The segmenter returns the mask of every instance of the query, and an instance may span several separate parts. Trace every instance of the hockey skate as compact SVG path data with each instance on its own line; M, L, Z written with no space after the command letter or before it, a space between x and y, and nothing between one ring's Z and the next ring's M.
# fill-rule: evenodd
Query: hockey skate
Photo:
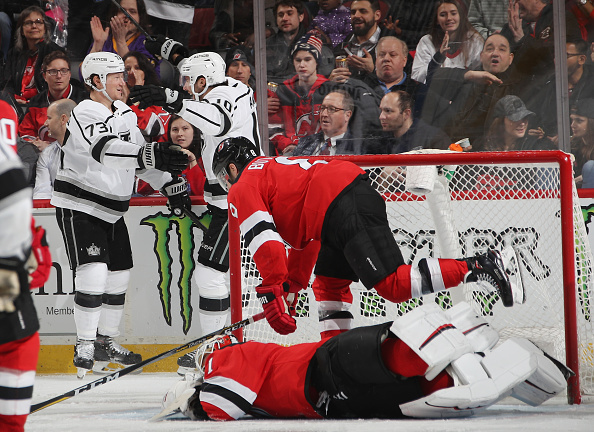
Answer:
M98 334L94 346L95 351L94 354L95 365L93 367L93 372L98 373L111 373L117 370L117 369L109 367L109 363L114 363L126 367L141 362L142 358L140 354L134 353L121 346L111 337ZM133 373L140 373L142 369L137 370Z
M74 356L73 363L76 368L77 366L77 378L82 379L88 371L92 370L94 366L94 341L90 340L81 339L77 338L76 344L74 348Z
M177 374L181 376L185 376L187 374L196 372L196 356L197 350L193 350L178 358L177 363L178 365Z
M504 307L511 307L515 303L524 303L523 286L517 256L513 248L509 247L500 252L495 250L490 250L486 254L466 259L467 264L470 271L464 278L464 283L475 282L483 289L490 293L496 291L501 299ZM514 285L510 280L510 274L512 274L514 279Z

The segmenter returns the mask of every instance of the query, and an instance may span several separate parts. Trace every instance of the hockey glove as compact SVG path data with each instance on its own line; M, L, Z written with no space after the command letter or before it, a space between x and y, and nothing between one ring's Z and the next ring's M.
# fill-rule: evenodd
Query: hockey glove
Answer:
M145 144L141 149L138 155L138 162L140 169L145 169L152 168L163 171L167 171L174 175L179 175L188 166L188 157L185 153L181 151L181 147L167 142L154 142Z
M130 100L134 103L139 103L139 109L145 109L150 106L160 106L172 114L178 113L182 108L184 98L185 99L189 99L190 95L183 92L181 93L175 90L154 85L145 85L141 86L134 86L130 91Z
M278 333L282 335L286 335L292 333L296 330L296 321L289 313L287 303L285 299L286 294L282 286L278 285L272 286L260 286L256 287L257 297L262 304L266 319L271 327Z
M37 267L31 271L29 276L30 282L30 289L35 289L44 285L48 280L52 264L51 255L47 241L44 228L40 226L35 227L32 225L33 236L32 243L32 254L35 258L37 262Z
M167 205L170 211L175 215L181 218L185 217L183 209L191 210L191 202L188 191L186 180L182 177L177 177L170 182L164 185L161 191L168 199Z
M145 39L144 44L146 48L152 55L161 57L172 63L175 67L184 58L188 58L189 54L188 49L178 42L172 39L167 38L162 35L155 35L153 40Z

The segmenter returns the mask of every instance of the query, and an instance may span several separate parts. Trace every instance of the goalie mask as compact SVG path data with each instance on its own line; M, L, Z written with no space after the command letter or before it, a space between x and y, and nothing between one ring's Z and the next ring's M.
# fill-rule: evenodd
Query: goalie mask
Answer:
M109 52L97 52L95 53L91 53L86 56L81 66L81 72L84 82L93 89L102 93L113 103L113 99L106 93L106 85L107 75L114 73L124 73L124 81L127 81L124 63L121 57L117 54ZM100 89L94 85L93 80L94 75L98 76L104 88Z
M212 169L220 185L228 192L231 184L235 183L241 172L248 163L260 155L260 152L257 146L245 137L236 137L234 138L229 138L221 142L217 148L214 155ZM229 176L229 164L234 163L238 171L238 177L232 180Z
M188 86L196 99L207 91L209 87L224 82L225 76L226 65L223 59L219 54L212 52L196 53L184 61L179 68L182 81L182 86ZM198 93L195 90L195 83L200 77L204 77L206 81L206 85L203 90Z
M218 335L211 338L206 341L199 346L196 352L195 358L196 360L196 367L199 372L199 376L203 376L205 372L205 366L207 357L213 352L229 345L235 344L239 342L236 337L232 335Z

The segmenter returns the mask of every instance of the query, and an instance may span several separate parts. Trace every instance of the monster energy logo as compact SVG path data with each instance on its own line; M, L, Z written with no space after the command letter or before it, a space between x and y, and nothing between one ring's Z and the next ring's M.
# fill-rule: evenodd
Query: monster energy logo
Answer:
M170 250L171 234L175 226L177 232L179 257L181 269L177 282L179 292L180 312L183 322L183 330L186 335L191 327L192 317L191 294L191 282L195 264L193 259L195 248L193 229L194 225L188 217L182 218L172 215L165 215L160 212L155 215L148 216L141 220L140 224L150 226L155 235L154 251L157 257L158 264L159 280L157 288L165 320L168 325L172 325L171 307L172 299L171 286L173 278L172 269L173 260Z

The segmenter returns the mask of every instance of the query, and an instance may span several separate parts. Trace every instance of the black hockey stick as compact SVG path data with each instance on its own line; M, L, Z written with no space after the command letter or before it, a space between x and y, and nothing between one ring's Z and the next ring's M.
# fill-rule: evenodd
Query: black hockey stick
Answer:
M124 14L138 29L140 31L144 34L147 39L151 41L155 41L155 38L151 36L148 32L143 29L140 25L116 0L112 0L112 4L113 2Z
M199 216L191 210L187 208L183 207L182 212L185 216L189 217L192 222L200 229L205 232L206 232L208 228L201 219L204 219L204 212L203 214ZM178 217L182 214L178 215L174 212Z
M138 363L127 367L91 382L45 401L32 405L30 413L34 413L55 404L75 396L79 394L121 377L145 366L173 355L200 344L212 337L237 330L265 318L264 311L253 316L196 339L178 347L169 350Z

